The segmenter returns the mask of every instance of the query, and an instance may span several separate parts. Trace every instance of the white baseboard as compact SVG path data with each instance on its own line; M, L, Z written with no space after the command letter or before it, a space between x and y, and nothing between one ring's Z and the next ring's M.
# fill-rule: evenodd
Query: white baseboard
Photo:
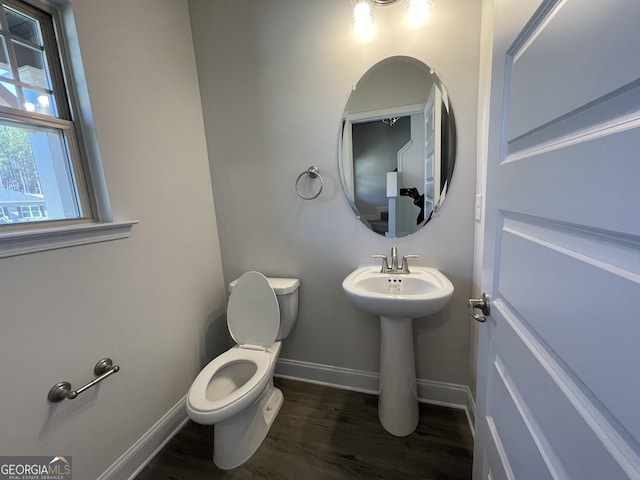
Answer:
M188 419L185 408L186 395L175 405L152 427L138 440L110 467L96 480L132 480L186 423ZM275 376L324 385L342 389L378 395L378 373L285 359L278 359ZM417 384L418 400L422 402L455 408L464 409L472 432L474 432L475 404L468 386L450 383L418 379Z
M278 359L276 366L275 376L285 378L334 387L342 389L377 395L379 393L378 384L378 374L364 371L300 361L284 359Z
M133 480L140 472L179 430L185 425L188 420L185 408L186 395L175 405L138 440L112 465L96 480Z
M286 359L281 359L277 361L275 376L324 385L355 391L377 395L379 391L378 382L379 375L377 373ZM420 402L461 409L465 411L472 433L474 433L475 411L475 404L469 386L436 381L417 379L417 394Z

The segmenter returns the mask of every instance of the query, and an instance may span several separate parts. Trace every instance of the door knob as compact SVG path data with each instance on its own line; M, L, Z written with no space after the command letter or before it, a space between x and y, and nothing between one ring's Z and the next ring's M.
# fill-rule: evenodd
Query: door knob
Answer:
M486 315L490 315L490 298L488 294L482 292L482 298L478 299L469 299L468 304L471 316L478 322L486 322ZM480 312L476 312L476 308L480 310Z

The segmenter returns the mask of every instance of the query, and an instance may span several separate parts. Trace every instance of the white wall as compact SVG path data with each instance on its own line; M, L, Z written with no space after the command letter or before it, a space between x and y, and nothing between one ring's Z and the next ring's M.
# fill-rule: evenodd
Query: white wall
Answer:
M72 455L74 479L95 479L187 393L188 388L204 361L218 352L227 341L226 326L219 318L226 304L209 170L187 3L170 0L73 0L77 28L112 207L116 220L139 219L130 239L8 258L0 260L0 291L2 295L2 323L0 337L0 379L2 383L2 406L0 413L0 452L4 455ZM122 370L77 398L53 405L45 399L50 386L66 379L76 388L93 378L93 365L103 356L111 356Z
M301 278L299 322L283 346L282 358L373 372L378 372L379 321L351 306L341 290L342 279L359 264L372 264L371 254L387 253L397 244L400 254L420 254L418 264L438 267L453 281L456 290L451 305L432 318L417 321L415 331L419 378L467 385L469 381L469 324L466 302L471 293L473 257L476 117L480 14L481 3L476 0L452 0L437 2L429 26L419 31L408 32L403 25L404 3L378 9L379 36L369 44L358 44L350 30L351 2L344 0L305 1L293 0L189 0L191 16L222 253L225 282L253 268L269 275L294 276ZM458 155L451 187L439 216L413 236L392 240L372 233L356 219L342 191L337 165L339 125L351 88L372 65L391 55L412 55L435 69L449 92L457 121ZM298 175L311 165L318 166L326 184L322 195L312 202L299 199L293 186Z
M387 61L370 70L359 81L356 89L349 97L347 105L349 114L353 114L404 106L426 104L433 81L433 77L425 66L413 61L401 61L394 59L391 67ZM389 87L399 81L403 88L393 89Z

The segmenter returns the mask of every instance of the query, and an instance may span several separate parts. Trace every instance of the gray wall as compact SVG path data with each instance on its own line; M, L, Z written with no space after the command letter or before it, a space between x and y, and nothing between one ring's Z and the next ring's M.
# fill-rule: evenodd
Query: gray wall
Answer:
M397 153L411 138L411 120L409 116L399 119L392 127L379 120L352 124L352 139L354 179L354 202L359 212L366 218L379 219L377 207L388 211L387 184L387 172L393 172L398 167Z
M416 321L415 332L419 378L468 385L469 321L465 303L471 292L473 251L478 47L481 3L476 0L452 0L436 3L429 26L419 31L407 31L403 25L404 3L377 9L378 37L367 45L355 42L350 27L351 3L344 0L305 1L293 0L189 0L225 279L226 282L253 268L269 275L294 276L301 278L299 322L284 344L281 358L373 372L378 372L379 321L351 306L341 290L342 279L359 264L372 264L371 254L386 253L396 244L401 254L421 254L418 264L438 267L453 281L456 290L450 306L431 318ZM412 55L435 69L449 91L458 124L459 137L457 166L448 196L439 216L413 236L392 240L374 234L356 219L342 191L337 169L338 135L342 113L352 87L371 66L390 55ZM310 165L317 165L326 183L322 195L312 202L299 199L294 188L295 178Z
M187 3L170 0L74 0L77 28L112 207L116 220L139 219L129 239L1 259L2 325L0 335L0 376L2 395L0 414L0 452L4 455L72 455L74 479L95 479L184 396L203 362L226 344L226 324L217 322L226 304L200 101ZM123 370L76 398L52 406L46 400L47 391L56 381L67 380L77 387L93 378L93 365L103 356L111 356Z

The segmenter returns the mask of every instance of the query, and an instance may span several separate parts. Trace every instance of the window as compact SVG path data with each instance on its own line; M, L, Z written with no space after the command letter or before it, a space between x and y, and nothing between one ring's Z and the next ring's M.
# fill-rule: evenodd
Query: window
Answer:
M128 238L136 220L113 222L91 112L71 3L64 0L0 0L0 258L99 242Z
M36 218L40 218L43 216L39 206L20 206L20 212L22 217L26 219Z
M89 186L86 158L77 136L80 127L73 118L68 85L63 70L61 50L58 41L54 10L45 4L12 0L0 0L0 206L5 214L0 217L0 234L5 229L22 229L35 226L56 226L97 220L96 210Z

